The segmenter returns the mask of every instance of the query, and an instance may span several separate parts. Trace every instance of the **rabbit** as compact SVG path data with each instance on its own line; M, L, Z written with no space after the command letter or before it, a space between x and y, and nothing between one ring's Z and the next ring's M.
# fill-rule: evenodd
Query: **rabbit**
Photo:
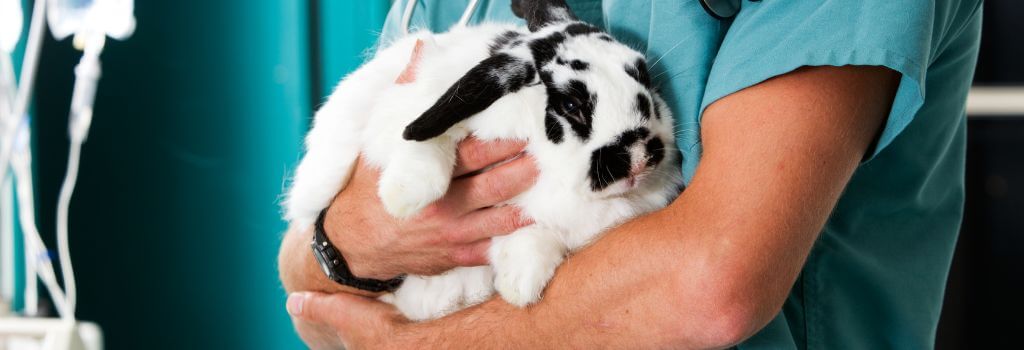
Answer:
M286 219L293 225L308 227L346 184L361 153L369 165L382 169L377 192L387 212L397 218L409 218L445 194L452 177L458 141L472 135L483 140L510 139L527 140L525 152L532 156L540 172L534 186L505 204L516 206L535 222L508 235L494 237L488 252L490 266L456 268L436 276L407 276L403 284L392 293L380 296L413 321L434 319L486 300L497 291L505 301L522 308L539 301L542 291L566 255L588 245L603 232L634 217L665 207L682 191L681 156L675 146L671 111L652 87L644 56L597 28L578 20L563 0L512 1L513 13L526 20L527 26L487 23L471 27L458 26L438 35L421 31L397 40L341 82L316 115L313 126L306 138L306 152L297 169L285 203ZM417 41L423 46L414 83L393 83L406 67Z

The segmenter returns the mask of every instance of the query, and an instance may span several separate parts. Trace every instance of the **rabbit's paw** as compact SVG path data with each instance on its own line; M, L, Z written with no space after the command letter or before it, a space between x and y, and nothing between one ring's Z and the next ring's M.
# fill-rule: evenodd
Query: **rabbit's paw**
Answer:
M450 174L439 167L426 167L411 169L400 166L388 166L381 175L378 186L378 195L386 211L394 217L402 219L416 215L424 208L444 195L450 182Z
M562 262L564 251L556 244L548 243L532 239L515 239L524 237L510 237L510 241L505 244L492 257L492 264L495 269L495 288L506 301L518 307L524 307L539 300L544 288L553 275L558 265Z

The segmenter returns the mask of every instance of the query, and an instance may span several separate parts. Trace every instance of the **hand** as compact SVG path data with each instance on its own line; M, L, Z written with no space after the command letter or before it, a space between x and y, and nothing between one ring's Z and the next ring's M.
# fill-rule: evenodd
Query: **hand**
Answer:
M329 294L306 292L297 292L290 295L287 302L287 308L296 329L303 341L312 349L365 349L369 348L388 349L403 349L416 348L412 334L414 325L391 306L369 298L343 293Z
M434 275L458 266L474 266L487 264L486 253L492 236L507 234L531 223L519 213L519 209L511 206L493 207L527 190L536 179L537 171L531 157L525 156L519 157L483 172L479 172L491 165L516 157L525 146L523 142L504 141L484 142L471 137L460 143L454 178L444 198L428 206L418 215L406 220L396 220L385 211L377 195L378 171L360 160L348 185L334 200L325 218L325 229L334 245L341 251L354 275L362 278L389 279L401 274Z

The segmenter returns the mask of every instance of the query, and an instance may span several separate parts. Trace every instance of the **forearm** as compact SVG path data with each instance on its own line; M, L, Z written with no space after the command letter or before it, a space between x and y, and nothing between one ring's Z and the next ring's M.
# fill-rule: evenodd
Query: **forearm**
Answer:
M518 309L497 297L483 304L449 316L437 322L422 324L422 342L437 348L477 348L486 349L509 348L643 348L679 346L679 332L683 316L698 314L677 307L678 296L674 295L673 266L661 265L661 261L672 261L682 256L664 244L679 245L654 232L633 231L657 220L657 215L638 220L609 234L592 246L567 260L559 269L539 302L525 309ZM670 314L664 311L674 309Z
M441 348L546 348L690 348L697 349L726 347L748 336L776 313L779 305L768 305L764 301L786 292L793 281L783 282L773 290L752 290L749 295L737 295L737 291L751 289L742 285L758 284L759 271L737 271L731 267L739 265L772 268L771 264L750 264L751 258L724 254L732 243L718 238L709 227L698 228L691 225L704 221L692 219L702 211L685 209L686 198L681 198L679 205L638 219L614 230L593 245L570 258L560 267L540 302L526 309L517 309L498 299L450 316L442 321L423 325L424 343L446 345ZM794 271L785 275L796 276Z
M777 314L825 221L884 120L899 75L885 69L858 67L824 67L803 69L738 92L710 106L704 115L702 164L687 189L671 206L635 220L611 231L593 245L566 260L558 270L539 303L521 311L496 300L421 327L423 339L434 344L454 343L451 347L514 348L574 347L578 348L725 348L754 334Z
M312 255L310 244L312 240L312 230L299 230L292 228L283 238L278 257L278 264L279 276L283 286L287 292L304 291L311 291L329 293L345 292L365 296L376 296L376 294L341 285L328 279Z

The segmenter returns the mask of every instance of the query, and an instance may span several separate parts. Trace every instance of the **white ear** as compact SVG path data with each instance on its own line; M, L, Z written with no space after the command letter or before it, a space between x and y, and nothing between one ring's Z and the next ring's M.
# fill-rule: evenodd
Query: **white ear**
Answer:
M423 42L422 47L423 53L434 53L439 52L441 46L439 42L435 39L435 34L431 33L427 33L419 40Z
M438 56L440 49L439 44L432 33L425 32L418 35L422 36L417 39L408 57L407 63L399 76L395 79L395 83L400 84L407 84L416 81L419 74L419 68L425 58Z

